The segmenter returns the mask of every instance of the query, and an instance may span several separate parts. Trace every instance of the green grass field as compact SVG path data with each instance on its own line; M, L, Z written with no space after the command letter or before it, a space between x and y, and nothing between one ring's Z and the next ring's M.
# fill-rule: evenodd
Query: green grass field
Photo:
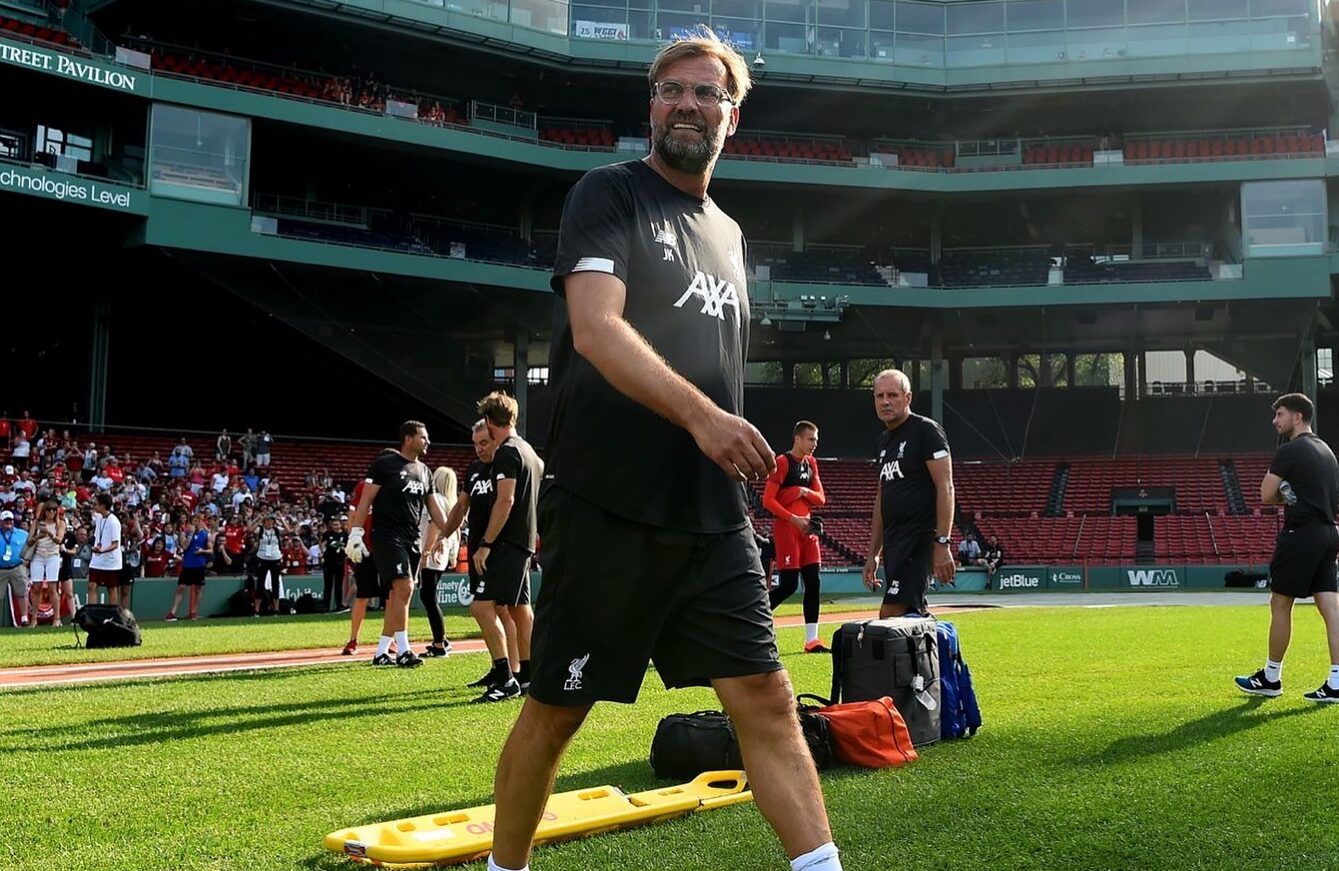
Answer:
M275 618L227 618L169 623L154 621L144 625L145 644L136 648L90 650L74 648L74 631L68 622L61 628L0 629L0 668L265 651L293 650L324 647L341 648L349 638L350 620L349 614L318 614ZM446 609L444 616L445 631L449 639L476 638L481 634L466 609ZM824 603L826 613L877 608L868 598L849 597ZM360 631L360 644L375 645L383 622L381 612L369 612ZM421 611L411 612L410 633L416 645L431 639L429 624ZM781 604L776 613L782 616L800 615L803 607L800 603Z
M955 615L979 688L987 725L976 739L926 748L919 763L894 771L834 770L823 775L824 791L846 869L1335 869L1339 864L1332 814L1339 803L1338 710L1306 704L1299 695L1319 684L1327 669L1319 618L1310 607L1298 608L1294 648L1284 671L1285 699L1249 700L1231 687L1231 675L1259 667L1267 616L1265 608L1192 606L1179 608L1019 609ZM459 656L409 672L350 665L0 693L0 752L3 756L7 831L0 854L18 869L333 869L354 867L320 849L322 835L337 828L491 801L492 766L517 706L471 706L462 684L482 672L482 656ZM785 869L785 859L755 807L748 805L538 850L531 866L540 871L607 869ZM598 706L560 770L559 790L614 782L632 791L659 785L645 760L656 722L663 714L713 706L709 690L665 692L650 674L637 707ZM792 653L785 657L800 691L826 690L829 662ZM181 650L219 629L199 623L169 628ZM0 640L7 659L31 638L5 633ZM782 631L783 651L799 649L801 629Z

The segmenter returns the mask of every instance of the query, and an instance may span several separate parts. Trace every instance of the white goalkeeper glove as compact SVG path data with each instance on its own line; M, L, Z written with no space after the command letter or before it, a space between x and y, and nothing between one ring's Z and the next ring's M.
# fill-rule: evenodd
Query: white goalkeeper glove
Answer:
M368 557L371 553L363 541L365 530L359 526L350 530L348 541L344 549L347 558L356 564L361 562L363 558Z

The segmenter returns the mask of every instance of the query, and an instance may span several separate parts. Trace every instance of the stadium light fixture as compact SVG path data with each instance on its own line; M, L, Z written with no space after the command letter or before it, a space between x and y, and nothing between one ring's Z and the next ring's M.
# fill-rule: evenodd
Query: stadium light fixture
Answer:
M762 69L767 64L760 51L755 54L755 57L752 62L753 69Z
M772 322L769 316L765 312L760 322L760 326L764 327L768 327L772 326Z

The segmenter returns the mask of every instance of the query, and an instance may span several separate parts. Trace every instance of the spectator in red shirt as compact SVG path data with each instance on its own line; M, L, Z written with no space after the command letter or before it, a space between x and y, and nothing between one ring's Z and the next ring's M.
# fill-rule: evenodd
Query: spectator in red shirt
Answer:
M308 550L299 537L293 536L287 540L283 550L286 573L293 575L304 575L308 574L307 565Z
M0 413L0 448L8 448L10 443L11 433L11 423L8 417L7 410Z
M151 546L146 545L143 559L145 576L151 578L158 578L165 577L169 570L172 559L171 555L166 552L164 545L164 539L156 536Z
M22 433L28 441L32 441L38 429L38 424L31 416L29 411L25 410L22 419L18 421L17 425L18 431Z

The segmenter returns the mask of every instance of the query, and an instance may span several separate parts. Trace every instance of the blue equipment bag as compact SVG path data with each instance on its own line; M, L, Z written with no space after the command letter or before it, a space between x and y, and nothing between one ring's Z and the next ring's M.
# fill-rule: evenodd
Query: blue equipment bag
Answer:
M937 621L937 630L940 666L941 726L941 736L944 741L973 736L981 726L982 720L969 667L962 657L957 631L953 624L945 621Z

